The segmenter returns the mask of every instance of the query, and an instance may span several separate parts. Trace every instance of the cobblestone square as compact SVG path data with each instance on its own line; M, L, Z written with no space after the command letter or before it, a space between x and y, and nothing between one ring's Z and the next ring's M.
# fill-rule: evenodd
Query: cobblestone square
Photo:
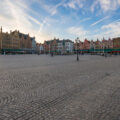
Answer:
M80 59L78 63L76 60L76 55L66 56L56 56L52 57L48 55L0 55L0 120L120 120L120 56L114 56L108 57L84 55L79 56Z

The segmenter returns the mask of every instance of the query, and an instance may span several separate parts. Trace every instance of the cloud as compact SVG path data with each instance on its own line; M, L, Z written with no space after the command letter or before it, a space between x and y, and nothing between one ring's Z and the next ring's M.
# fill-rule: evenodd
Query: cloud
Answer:
M109 24L112 24L120 21L120 19L118 19L116 20Z
M85 14L83 15L79 14L78 16L79 11L75 12L77 11L72 10L68 13L71 15L67 15L66 13L67 9L64 13L63 11L65 8L63 7L67 7L73 9L80 9L80 12L86 9L89 4L90 3L86 0L63 0L56 4L55 5L52 1L49 5L47 1L35 0L15 0L13 3L13 0L0 0L0 26L3 26L3 30L6 31L14 30L16 29L22 32L27 34L28 32L31 36L35 36L37 41L39 42L43 42L44 40L48 40L54 37L64 36L65 37L69 35L70 39L75 36L76 37L85 37L89 35L90 35L90 31L85 30L83 27L71 27L70 26L79 22L84 24L83 22L90 20L92 21L97 16L88 17L92 14L87 15ZM119 31L118 27L120 27L120 19L118 19L110 24L102 26L99 30L98 32L93 32L92 27L90 28L91 30L92 37L102 36L115 36L119 35ZM120 0L95 0L91 7L91 11L95 12L96 7L98 7L102 10L107 13L107 11L116 10L120 5ZM108 16L105 17L91 24L91 26L94 26L105 20L109 18ZM63 10L60 13L59 9L62 5ZM34 8L37 3L38 8ZM66 26L67 28L69 25L69 28L66 30ZM63 33L63 31L67 31L66 33ZM80 7L81 8L83 9L81 11ZM42 10L42 14L40 10ZM87 16L85 19L85 15ZM90 22L86 23L89 24L89 23ZM84 19L79 19L82 18Z
M96 5L97 7L98 1L99 0L95 0L91 6L90 10L92 11L90 12L94 12Z
M91 26L93 26L109 18L109 16L107 16L97 21L90 25Z
M77 37L79 37L83 39L83 37L87 36L88 31L85 30L81 27L71 27L66 30L69 34L74 35Z
M52 32L47 30L44 28L42 27L46 25L47 26L51 20L47 18L48 19L43 19L43 21L38 19L37 19L29 14L29 12L36 13L35 15L38 15L38 13L30 9L30 6L27 5L30 5L23 2L25 1L21 0L17 0L13 2L12 0L0 0L0 26L3 26L3 30L4 32L8 31L9 32L11 30L16 30L16 29L26 34L29 33L31 37L34 36L35 36L37 41L39 42L43 42L46 39L51 39L49 38L53 37ZM32 5L32 2L31 3Z
M69 7L73 9L82 8L84 5L85 0L71 0L63 5L66 7Z
M69 6L71 8L75 9L76 7L75 2L73 1L70 2L66 5Z
M120 19L119 19L115 21L114 21L111 23L110 24L101 26L102 27L94 31L90 34L89 33L88 38L93 39L94 39L94 40L98 38L100 39L104 38L103 37L107 39L111 37L111 38L118 37L120 36L120 29L119 31L120 25L120 21L119 23Z
M100 7L100 9L104 12L113 11L120 7L120 0L95 0L92 5L90 9L91 9L92 13L93 12L96 10L94 9Z
M99 2L101 9L105 10L103 11L109 11L107 10L111 9L112 1L114 0L110 1L112 0L99 0Z
M115 37L116 37L120 36L120 29L119 31L120 27L120 22L113 22L113 23L106 25L105 25L100 28L104 31L106 32L104 34L108 36Z
M60 0L62 1L55 5L50 4L52 3L47 4L42 1L36 1L38 4L50 14L50 16L52 16L58 13L58 9L59 7L64 5L64 2L67 0Z
M79 21L80 22L84 22L90 20L91 20L90 16L89 18L85 18Z
M5 0L1 3L5 5L2 7L0 7L1 8L0 13L2 13L2 16L5 18L6 22L4 21L1 22L3 23L7 26L6 27L10 26L11 25L17 28L18 28L22 27L23 24L23 27L26 26L31 26L32 25L28 19L27 18L28 16L24 10L19 6L18 7L18 2L14 2L14 5L13 2L10 1L12 0ZM9 10L9 16L6 17L6 15ZM8 23L8 26L7 25Z

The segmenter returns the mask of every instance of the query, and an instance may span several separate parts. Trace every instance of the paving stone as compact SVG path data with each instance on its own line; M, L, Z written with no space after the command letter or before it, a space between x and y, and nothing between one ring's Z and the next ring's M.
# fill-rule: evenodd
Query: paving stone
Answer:
M56 56L52 57L44 55L39 56L33 55L7 55L9 56L0 55L0 120L120 120L120 61L120 56L114 57L114 56L104 59L104 57L98 56L91 56L87 55L83 56L80 56L80 61L76 63L76 56Z

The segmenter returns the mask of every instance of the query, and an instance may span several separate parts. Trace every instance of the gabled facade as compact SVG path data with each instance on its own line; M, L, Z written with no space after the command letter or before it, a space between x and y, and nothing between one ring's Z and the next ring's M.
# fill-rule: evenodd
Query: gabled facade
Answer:
M113 38L113 47L116 48L120 48L120 37L116 38Z
M96 45L95 47L95 42L92 40L91 39L90 45L90 49L95 49Z
M108 48L114 49L113 48L113 40L109 38L108 41Z
M38 53L43 54L44 52L44 45L40 43L35 44L37 45L37 51Z
M31 37L32 43L32 50L35 51L36 51L37 48L35 38L34 36L32 39Z
M18 49L29 50L27 49L32 50L33 46L33 41L35 46L35 37L34 39L29 36L29 34L25 34L21 33L20 32L16 30L12 32L11 30L10 33L6 32L7 33L2 32L2 28L1 26L0 35L0 49Z
M72 53L73 51L73 42L72 41L67 39L68 40L64 40L55 39L48 41L44 41L44 49L45 53L51 53L51 52L55 54L59 54Z
M59 39L54 38L53 40L44 41L44 51L45 53L56 52L57 51L57 47Z
M89 42L86 38L83 43L83 49L90 49L90 40Z
M95 49L101 49L102 48L102 44L100 40L99 42L98 38L96 42L95 40Z
M67 39L68 40L63 39L65 40L62 40L58 42L58 47L57 45L58 49L57 51L61 54L73 53L73 50L74 44L71 40Z

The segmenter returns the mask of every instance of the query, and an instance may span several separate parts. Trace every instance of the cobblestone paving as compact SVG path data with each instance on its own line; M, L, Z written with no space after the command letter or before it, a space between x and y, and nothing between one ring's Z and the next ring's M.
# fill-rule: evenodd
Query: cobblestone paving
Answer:
M80 61L76 63L76 56L58 56L52 57L44 55L36 56L38 55L12 55L14 56L8 55L10 56L0 56L0 120L120 120L120 61L120 56L106 58L99 56L80 56Z

